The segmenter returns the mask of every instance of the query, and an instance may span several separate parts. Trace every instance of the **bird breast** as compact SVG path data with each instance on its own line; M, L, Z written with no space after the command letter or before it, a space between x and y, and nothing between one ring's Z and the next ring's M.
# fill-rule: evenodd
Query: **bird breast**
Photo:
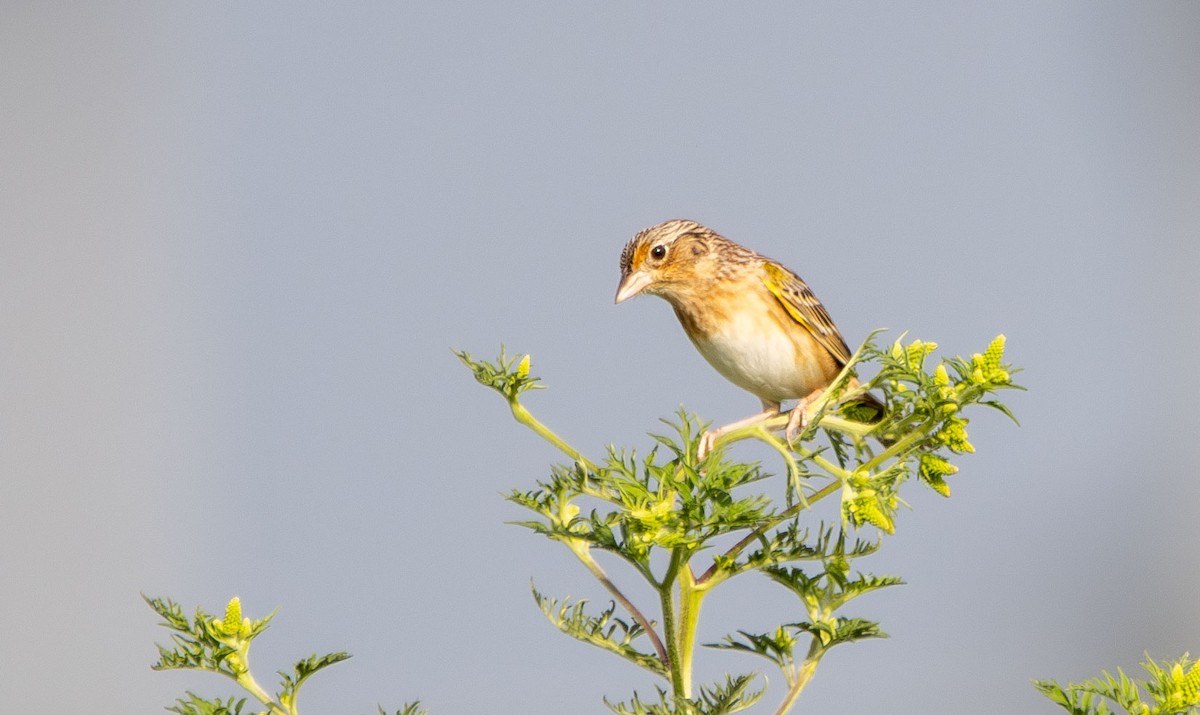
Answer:
M752 291L742 293L739 300L725 302L726 310L719 320L693 321L681 311L677 311L687 333L698 350L713 367L727 379L763 400L778 402L801 398L827 385L837 373L837 367L826 351L802 326L795 322L776 304L772 305L765 300L775 301L775 297Z

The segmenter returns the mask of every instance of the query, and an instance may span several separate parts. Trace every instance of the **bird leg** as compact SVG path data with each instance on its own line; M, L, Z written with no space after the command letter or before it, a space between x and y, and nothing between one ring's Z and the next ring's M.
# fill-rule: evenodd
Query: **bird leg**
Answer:
M790 449L798 435L807 428L809 419L807 409L814 399L818 397L823 393L825 388L819 388L808 395L800 399L796 405L790 412L784 435Z
M766 421L781 414L780 403L762 400L763 411L754 415L723 426L719 428L706 431L701 437L697 452L697 459L702 460L711 450L719 437L732 431Z

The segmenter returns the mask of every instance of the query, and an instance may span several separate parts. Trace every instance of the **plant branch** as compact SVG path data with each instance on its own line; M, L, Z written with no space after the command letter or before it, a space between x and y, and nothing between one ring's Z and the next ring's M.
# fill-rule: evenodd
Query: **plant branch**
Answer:
M720 561L736 558L742 551L752 543L762 538L766 532L788 519L793 517L812 504L839 490L841 486L841 482L832 482L805 499L803 503L798 503L780 513L776 519L753 530L725 552L719 560L715 559L713 563L696 582L699 587L706 588L711 587L709 581L715 577Z
M816 636L814 636L807 656L798 669L794 677L789 679L789 690L776 712L776 715L783 715L789 711L802 691L811 679L819 662L821 653Z
M261 687L250 673L247 671L235 677L235 681L243 688L254 696L258 700L269 708L269 711L275 715L295 715L295 711L294 707L286 710L276 703L272 697Z
M679 642L680 675L682 682L682 689L685 697L691 697L693 660L701 604L705 591L696 588L695 578L690 566L680 569L679 586Z
M517 399L510 399L509 404L514 418L521 424L529 428L547 441L590 470L596 470L596 465L594 464L533 416Z
M624 608L644 630L650 639L659 658L666 668L671 669L671 660L662 640L654 629L653 625L635 605L627 598L590 554L588 547L585 543L567 543L570 549L589 571L604 587L616 602Z

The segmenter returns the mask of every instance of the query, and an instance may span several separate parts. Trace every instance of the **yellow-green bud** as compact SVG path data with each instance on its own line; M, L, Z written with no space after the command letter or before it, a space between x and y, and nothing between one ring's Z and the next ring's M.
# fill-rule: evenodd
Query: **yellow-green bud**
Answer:
M883 512L874 496L874 490L864 490L844 504L848 519L856 526L860 526L865 523L870 524L889 534L894 533L894 525L890 517Z
M914 368L918 368L922 365L924 358L937 348L937 344L932 342L928 342L916 340L909 345L906 351L906 360L908 365Z
M957 473L959 470L957 466L952 464L940 456L930 453L922 454L920 461L920 473L922 476L937 475L951 475Z
M247 671L247 667L242 657L237 653L231 653L225 658L225 662L236 677Z
M937 434L937 440L953 451L960 453L969 452L974 452L974 447L970 444L965 426L968 420L961 418L952 418Z
M943 386L949 385L949 378L948 373L944 364L939 364L936 369L934 375L934 381L936 385Z
M959 468L940 457L930 453L922 454L919 469L919 477L936 492L945 497L950 497L950 486L944 481L944 476L956 473Z
M940 495L947 498L951 496L951 490L944 478L938 475L932 475L924 478L927 485Z
M672 501L668 499L662 499L644 506L637 507L629 509L629 516L634 520L640 522L645 526L656 524L663 522L671 511L673 506Z
M1182 700L1181 706L1193 706L1200 705L1200 662L1193 663L1185 675L1181 662L1176 662L1172 668L1171 675L1173 683L1177 688Z
M1006 339L1004 335L1000 334L990 343L983 356L983 359L986 367L993 370L999 368L1003 355Z
M222 630L226 633L231 635L239 632L242 620L242 615L240 603L240 598L235 596L228 603L226 609L222 626Z

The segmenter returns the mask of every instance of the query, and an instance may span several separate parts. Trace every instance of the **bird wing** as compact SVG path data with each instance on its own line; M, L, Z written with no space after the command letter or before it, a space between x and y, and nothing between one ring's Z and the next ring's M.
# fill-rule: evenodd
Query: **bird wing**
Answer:
M767 288L778 300L791 317L814 336L823 347L843 366L851 359L851 353L843 337L826 310L807 285L800 277L781 265L767 260L763 265L765 274L763 281Z

